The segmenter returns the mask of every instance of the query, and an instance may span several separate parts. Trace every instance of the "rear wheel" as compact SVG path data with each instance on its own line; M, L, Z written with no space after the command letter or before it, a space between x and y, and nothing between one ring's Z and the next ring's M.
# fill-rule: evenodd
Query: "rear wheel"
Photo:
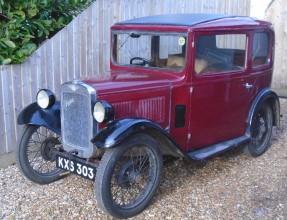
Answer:
M60 179L59 175L63 170L56 167L55 156L56 151L55 146L60 144L59 135L44 127L32 125L25 125L21 136L19 140L15 151L17 164L21 172L29 179L34 182L41 184L47 184Z
M262 104L257 110L254 115L252 119L251 128L251 138L250 142L246 145L244 149L244 153L249 156L256 157L261 155L265 152L266 152L270 145L270 142L272 134L273 122L273 118L272 111L269 105L265 104Z
M156 141L149 136L144 134L138 134L133 136L126 141L115 148L108 149L105 153L98 168L96 178L96 187L95 189L97 202L102 210L108 214L116 218L126 218L134 216L145 209L151 201L158 187L162 170L162 157L160 149Z

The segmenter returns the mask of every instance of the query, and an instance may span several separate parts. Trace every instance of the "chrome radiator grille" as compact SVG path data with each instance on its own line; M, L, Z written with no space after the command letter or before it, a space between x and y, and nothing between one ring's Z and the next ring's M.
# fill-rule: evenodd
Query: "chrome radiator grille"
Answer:
M63 114L64 118L62 127L64 131L65 135L63 138L64 142L72 146L79 147L87 149L89 146L89 135L87 131L87 126L89 123L91 113L90 109L89 101L90 103L89 97L83 95L71 93L63 93Z
M96 130L96 126L93 119L92 114L92 105L95 101L95 90L91 87L84 83L79 81L74 81L70 83L63 84L61 88L61 129L62 143L64 150L69 151L75 150L78 152L78 156L87 158L91 157L94 153L94 149L93 145L90 141L94 134Z

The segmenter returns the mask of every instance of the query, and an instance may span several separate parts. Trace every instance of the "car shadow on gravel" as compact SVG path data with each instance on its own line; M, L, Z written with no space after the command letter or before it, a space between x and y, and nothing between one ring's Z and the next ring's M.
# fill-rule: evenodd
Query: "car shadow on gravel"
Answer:
M255 158L247 157L243 152L244 144L233 148L223 153L213 157L207 160L200 162L187 161L186 159L176 159L172 162L164 165L163 173L159 190L159 193L156 195L162 194L160 197L169 195L174 193L175 190L180 187L184 188L187 183L193 180L193 184L203 184L210 181L215 178L221 173L228 173L230 168L231 170L234 165L243 164L242 166L244 166L245 161L251 161ZM284 139L286 138L287 128L285 121L278 127L274 127L273 132L273 136L271 140L271 149L273 145L282 144Z
M245 156L242 151L243 145L232 149L219 155L213 157L205 161L199 162L188 161L185 159L178 159L172 162L165 165L164 166L161 182L158 192L155 199L158 197L163 197L168 196L173 193L180 188L184 188L188 183L189 185L192 181L194 185L201 184L212 181L219 173L224 172L226 173L234 164L238 162L239 157L243 157L248 161L248 157Z

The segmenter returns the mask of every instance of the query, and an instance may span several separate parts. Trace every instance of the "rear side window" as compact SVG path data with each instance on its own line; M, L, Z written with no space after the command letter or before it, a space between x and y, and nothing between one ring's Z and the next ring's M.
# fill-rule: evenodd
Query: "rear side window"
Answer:
M195 44L196 45L195 64L195 70L196 74L211 74L244 69L245 67L246 46L246 42L247 36L244 34L227 34L223 35L209 35L201 36L197 37Z
M257 67L268 64L269 60L269 54L270 56L269 47L269 38L268 34L264 33L256 33L255 35L254 33L252 52L252 67Z

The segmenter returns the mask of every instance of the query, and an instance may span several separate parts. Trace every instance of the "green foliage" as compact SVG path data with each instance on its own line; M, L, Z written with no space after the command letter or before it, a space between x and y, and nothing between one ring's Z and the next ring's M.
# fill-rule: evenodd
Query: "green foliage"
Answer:
M4 0L0 0L0 65L3 65L11 63L21 63L26 60L26 58L34 52L40 44L44 42L48 38L50 38L58 32L62 28L68 24L72 19L91 4L94 0L16 0L12 1Z

